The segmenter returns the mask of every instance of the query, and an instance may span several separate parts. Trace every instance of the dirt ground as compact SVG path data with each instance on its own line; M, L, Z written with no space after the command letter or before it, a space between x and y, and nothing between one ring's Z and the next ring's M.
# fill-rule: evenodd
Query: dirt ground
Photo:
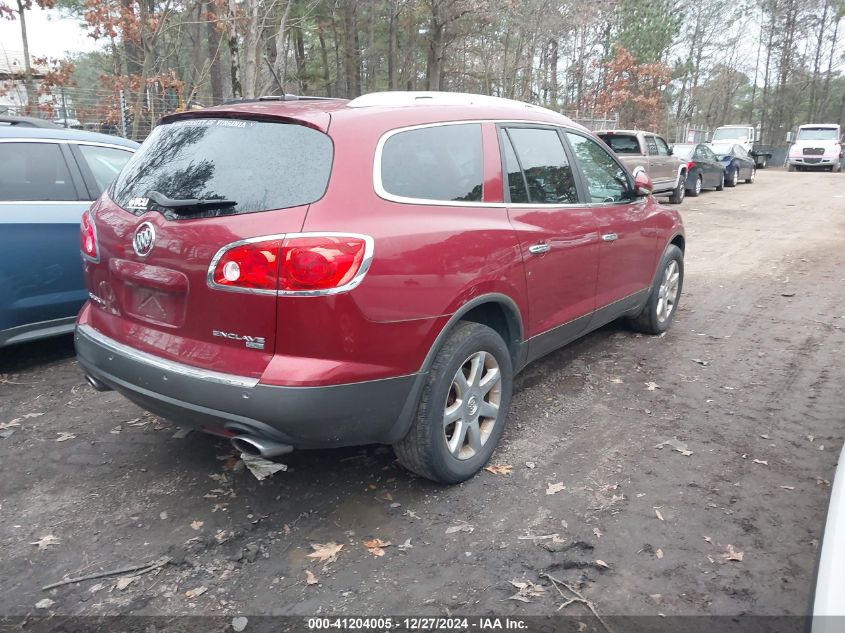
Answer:
M544 573L577 586L602 615L674 615L799 614L806 611L834 469L845 432L845 176L764 170L754 184L686 199L682 206L688 234L684 295L672 331L660 338L640 336L619 323L608 326L528 367L518 378L505 438L491 463L512 466L511 474L484 472L462 485L445 488L408 475L385 447L294 453L282 459L289 469L261 482L237 465L228 443L198 434L180 437L174 424L154 418L114 393L97 393L85 384L68 337L0 351L0 422L15 432L0 441L0 615L201 614L553 614L563 600ZM42 590L42 586L71 577L147 563L165 556L171 561L128 582L126 574ZM343 544L334 563L307 557L314 544ZM361 543L374 537L393 543L375 557ZM528 602L507 599L518 592L510 581L532 581L523 590ZM572 604L565 612L586 614L583 604Z

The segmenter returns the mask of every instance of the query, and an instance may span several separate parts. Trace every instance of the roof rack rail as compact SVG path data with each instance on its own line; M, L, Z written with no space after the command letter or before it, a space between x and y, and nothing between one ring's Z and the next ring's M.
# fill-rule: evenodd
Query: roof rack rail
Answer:
M266 95L254 98L234 99L224 100L223 105L239 104L272 101L316 101L335 100L338 98L332 97L327 97L303 95L286 94L282 95Z

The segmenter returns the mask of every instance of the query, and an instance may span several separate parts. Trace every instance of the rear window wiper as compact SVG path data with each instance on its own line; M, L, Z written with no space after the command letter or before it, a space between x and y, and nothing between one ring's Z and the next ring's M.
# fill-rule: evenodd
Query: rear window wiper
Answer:
M236 200L218 199L172 199L157 191L152 190L147 193L147 197L159 206L177 211L193 209L200 209L230 207L236 206L238 204Z

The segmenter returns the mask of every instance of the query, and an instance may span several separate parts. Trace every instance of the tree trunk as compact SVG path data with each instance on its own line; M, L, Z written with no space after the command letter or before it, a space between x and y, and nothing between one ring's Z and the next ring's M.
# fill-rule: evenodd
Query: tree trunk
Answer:
M276 56L274 64L274 70L275 76L279 78L284 86L287 64L287 40L288 42L287 23L294 0L288 0L281 17L278 29L275 36L275 42Z
M318 37L320 48L324 88L326 96L331 97L333 96L327 48L325 38L322 21L318 21Z
M353 98L361 95L361 83L360 50L356 16L357 1L347 0L344 7L344 38L345 46L344 55L347 97Z
M391 3L390 11L388 41L388 85L390 90L398 90L397 66L398 44L398 32L399 2L395 0Z
M559 44L557 38L553 38L550 42L550 63L549 61L550 86L549 99L554 110L560 111L558 96L558 76L559 54Z
M297 27L293 32L294 42L294 54L297 72L297 78L300 94L307 94L308 90L308 83L306 73L304 43L303 36L301 27Z
M258 79L259 29L259 18L258 14L259 6L259 0L246 0L245 5L247 16L247 29L244 44L244 94L246 98L255 98Z
M238 99L243 98L243 90L241 82L239 42L237 30L237 7L236 0L228 0L228 10L226 23L227 35L227 41L230 54L230 74L233 98Z
M20 24L25 70L24 81L27 97L27 103L24 113L34 116L38 116L38 97L33 75L30 56L29 52L28 37L25 18L25 8L21 0L17 0L17 7L18 17Z
M444 39L445 21L443 17L443 0L431 0L429 4L431 11L429 34L428 61L427 67L426 86L427 90L438 91L442 89L442 69L444 53Z
M206 4L207 9L206 18L206 41L208 57L211 61L210 71L211 97L212 106L223 102L223 93L222 72L220 54L220 34L216 27L218 20L213 3Z

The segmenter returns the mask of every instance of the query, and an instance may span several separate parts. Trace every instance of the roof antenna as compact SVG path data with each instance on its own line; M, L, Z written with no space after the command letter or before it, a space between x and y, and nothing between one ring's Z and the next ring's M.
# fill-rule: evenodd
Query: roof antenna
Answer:
M276 73L266 54L263 57L281 93L283 100L286 95L284 88Z

